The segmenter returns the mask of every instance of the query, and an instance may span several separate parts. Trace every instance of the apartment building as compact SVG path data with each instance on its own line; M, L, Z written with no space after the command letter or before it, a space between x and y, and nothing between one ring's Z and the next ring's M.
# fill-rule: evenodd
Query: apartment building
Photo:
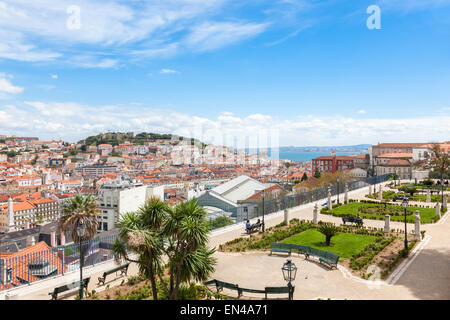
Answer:
M147 201L152 196L158 197L163 200L164 198L164 187L150 187L137 182L129 181L118 180L108 183L104 183L100 188L98 194L98 203L100 211L99 217L98 232L108 231L114 228L118 222L121 215L125 213L135 211Z
M325 172L334 173L337 171L341 171L354 168L355 166L354 162L356 162L352 156L337 156L334 152L329 156L323 156L313 159L312 160L312 172L314 173L316 170L320 172Z
M117 166L111 166L100 164L95 164L93 165L88 165L75 168L75 172L76 174L87 175L90 177L95 177L99 175L103 175L110 172L117 172Z

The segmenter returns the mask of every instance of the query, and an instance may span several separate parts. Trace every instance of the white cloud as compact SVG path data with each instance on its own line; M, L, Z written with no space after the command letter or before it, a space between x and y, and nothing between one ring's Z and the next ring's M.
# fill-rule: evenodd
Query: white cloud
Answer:
M244 23L240 22L236 23L232 22L205 22L192 28L192 32L185 38L186 45L195 51L209 51L224 47L255 36L265 31L269 24L267 23Z
M356 113L361 114L365 114L366 112L366 110L362 109L361 109Z
M52 79L58 79L58 75L56 74L52 74L50 75Z
M13 85L9 79L6 78L12 78L12 76L10 76L0 73L0 92L12 94L18 94L22 92L23 92L24 88L22 87L17 86Z
M55 60L57 58L61 57L61 54L54 52L50 50L40 49L36 48L36 46L26 40L23 34L18 32L2 30L1 25L0 27L0 58L3 58L26 62L47 61ZM0 24L1 24L1 16L0 18ZM0 12L1 14L1 7Z
M203 21L207 21L218 13L229 0L216 0L202 1L196 0L136 1L106 0L99 2L87 0L42 0L38 1L18 0L1 0L0 5L0 58L12 59L20 61L51 61L65 56L65 60L82 67L93 68L108 68L117 66L116 58L103 59L102 61L73 63L72 56L76 56L78 52L84 51L87 45L91 56L102 55L103 51L116 51L121 59L171 56L200 41L203 48L218 47L214 35L225 41L222 45L234 42L258 32L261 26L257 24L229 23L214 24L214 22L208 22L208 35L200 34ZM66 10L71 6L79 6L80 29L68 28L68 21L73 18L73 13ZM191 31L191 25L197 25L191 37L185 38ZM235 39L228 33L235 32ZM77 50L81 45L83 50Z
M236 116L229 112L222 113L211 119L168 110L162 110L135 104L123 105L92 106L69 102L48 102L31 101L19 106L7 105L0 107L0 121L3 131L9 134L27 134L47 138L57 135L71 141L78 140L90 135L108 130L115 131L153 132L170 133L187 136L193 136L211 142L231 141L235 138L242 142L245 137L254 137L259 134L271 132L273 139L281 139L275 144L304 146L311 145L337 145L385 142L423 142L448 140L450 133L450 115L444 114L420 118L388 118L384 119L370 118L363 121L353 117L335 116L331 117L302 116L285 119L262 114L252 114L242 117ZM273 132L278 133L273 137Z
M161 69L160 72L160 74L175 74L179 73L178 71L171 69Z
M98 58L94 56L76 56L71 59L69 63L73 64L73 65L88 69L95 68L104 69L117 67L119 61L115 59L105 58Z

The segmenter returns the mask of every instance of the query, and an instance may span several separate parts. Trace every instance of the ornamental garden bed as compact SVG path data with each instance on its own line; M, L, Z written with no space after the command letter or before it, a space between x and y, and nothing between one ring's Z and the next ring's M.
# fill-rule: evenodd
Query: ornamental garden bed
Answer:
M332 246L324 246L324 235L315 229L311 229L306 231L305 231L281 241L282 243L286 243L304 245L324 251L328 250L337 254L342 258L349 258L353 255L359 252L371 243L374 243L378 237L358 234L346 233L339 233L331 239Z
M385 280L389 275L407 256L404 249L404 237L399 233L391 233L390 236L383 239L378 238L375 242L370 244L367 246L357 254L353 255L350 259L344 260L341 264L349 270L354 275L364 279ZM408 244L409 252L414 247L417 242L413 238L413 234L408 234Z
M346 217L351 215L356 216L359 214L361 218L365 219L380 220L384 220L386 215L391 215L391 221L395 221L404 222L404 210L401 205L389 204L380 204L379 202L371 201L360 202L353 202L343 205L335 205L331 211L326 208L321 208L321 213L341 217ZM437 222L440 218L439 216L435 217L435 208L427 208L416 206L409 206L407 209L407 223L415 223L415 214L416 210L419 210L420 222L424 224Z
M405 184L394 186L388 186L392 189L403 189L409 186L414 186L415 188L422 189L426 190L426 189L430 188L430 186L428 185L418 184L414 184L408 183L410 184ZM435 191L437 190L440 192L442 188L441 185L434 184L431 186L431 189ZM450 186L444 185L444 191L450 191Z
M383 200L392 201L395 195L405 195L405 194L404 192L384 191L382 196ZM426 202L426 198L427 198L426 194L416 194L412 196L408 194L406 194L409 197L409 201ZM430 198L431 202L440 202L441 200L441 195L431 195ZM365 195L365 197L371 199L378 200L378 192L375 193L371 195Z
M271 228L266 229L266 236L260 232L255 235L235 239L219 246L219 251L226 252L241 252L249 250L269 250L271 242L277 242L304 245L321 250L327 250L335 253L340 256L339 263L347 268L356 276L367 279L371 275L367 273L367 268L371 265L376 265L382 278L387 277L404 255L403 251L403 237L402 230L396 228L386 235L381 228L362 227L352 226L338 226L339 233L331 238L331 246L324 246L325 236L317 230L318 225L315 225L308 221L299 221L293 218L288 227L283 223ZM412 240L409 234L408 241ZM415 241L410 247L411 249Z

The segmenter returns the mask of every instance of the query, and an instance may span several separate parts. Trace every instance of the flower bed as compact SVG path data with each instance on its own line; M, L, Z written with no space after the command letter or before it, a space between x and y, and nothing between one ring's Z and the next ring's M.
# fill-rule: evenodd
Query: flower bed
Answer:
M384 220L386 214L391 215L391 221L404 221L404 210L401 205L389 204L380 204L379 202L368 200L361 200L361 202L354 202L334 208L331 211L326 208L321 208L321 213L339 217L344 217L352 215L355 216L359 214L361 218L365 219L380 220ZM421 223L432 223L438 221L440 217L439 216L435 217L435 209L431 208L425 208L417 206L409 206L407 209L407 222L411 223L415 223L415 211L419 209L420 219Z

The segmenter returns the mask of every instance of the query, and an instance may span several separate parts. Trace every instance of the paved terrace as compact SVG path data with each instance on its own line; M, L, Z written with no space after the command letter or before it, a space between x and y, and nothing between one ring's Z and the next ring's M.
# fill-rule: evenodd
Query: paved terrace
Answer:
M450 299L450 229L449 212L436 224L422 224L422 230L427 230L425 239L418 244L405 262L398 266L386 281L375 282L354 278L342 265L332 271L316 262L305 261L302 255L293 254L291 258L298 268L297 277L294 283L296 287L294 299L372 299ZM262 252L228 253L216 252L218 263L213 278L238 284L243 287L261 289L267 286L286 286L281 273L281 268L286 259L286 255L270 255ZM11 290L9 294L16 295L17 299L47 300L51 297L48 294L54 287L77 280L80 272L74 272L63 277L58 277ZM102 291L108 284L112 287L121 283L123 278L116 278L113 274L108 276L105 286L97 287L97 277L115 266L113 260L83 269L84 276L92 276L88 290ZM210 246L217 246L235 238L245 236L243 223L213 231L210 237ZM289 219L295 218L311 220L314 202L290 209ZM266 227L273 226L283 221L285 214L281 211L265 217ZM364 199L364 195L368 192L368 186L348 193L350 199ZM319 214L319 220L342 224L342 218ZM382 228L385 221L364 219L365 226ZM137 265L133 263L129 266L128 275L136 275L138 271ZM404 223L391 221L391 228L404 229ZM75 293L60 297L73 300ZM5 292L0 292L0 299L4 299ZM413 230L413 225L408 223L408 230ZM317 201L319 205L326 200ZM339 198L343 200L343 193Z

